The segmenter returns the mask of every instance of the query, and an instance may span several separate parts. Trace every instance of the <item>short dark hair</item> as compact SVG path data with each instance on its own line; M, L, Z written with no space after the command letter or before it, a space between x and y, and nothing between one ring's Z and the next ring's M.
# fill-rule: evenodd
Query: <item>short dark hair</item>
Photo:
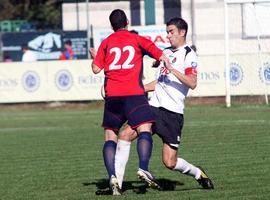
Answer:
M127 19L126 15L124 11L120 9L116 9L112 11L109 17L111 25L114 31L116 31L122 28L125 28L127 25Z
M178 29L179 30L184 30L186 31L185 36L187 35L188 27L188 25L185 20L179 17L174 17L176 18L171 18L166 24L166 26L173 25L175 25Z
M23 43L21 46L21 49L24 50L28 50L29 48L27 43Z
M135 34L139 35L137 34L139 34L138 31L137 31L133 29L134 30L130 30L129 32Z
M72 44L71 40L67 40L63 43L70 46L72 46Z

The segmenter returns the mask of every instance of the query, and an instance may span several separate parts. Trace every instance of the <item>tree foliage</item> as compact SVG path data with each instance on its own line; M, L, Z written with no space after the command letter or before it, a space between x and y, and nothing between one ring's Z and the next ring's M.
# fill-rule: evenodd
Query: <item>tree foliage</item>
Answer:
M0 10L1 14L0 16L0 20L26 20L36 25L37 29L61 29L61 7L62 1L56 0L0 0Z

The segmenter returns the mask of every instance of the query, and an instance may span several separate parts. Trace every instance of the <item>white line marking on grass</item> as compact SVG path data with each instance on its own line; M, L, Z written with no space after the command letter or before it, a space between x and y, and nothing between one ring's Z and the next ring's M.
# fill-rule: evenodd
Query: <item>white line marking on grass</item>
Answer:
M8 132L19 131L23 131L28 130L26 131L33 130L70 130L70 128L68 127L50 127L47 126L43 127L8 127L0 128L0 132Z
M202 125L211 126L230 125L235 125L233 126L238 125L240 126L245 125L249 125L266 124L270 124L270 120L228 120L224 121L210 121L212 122L206 121L198 121L186 122L185 126L200 126Z

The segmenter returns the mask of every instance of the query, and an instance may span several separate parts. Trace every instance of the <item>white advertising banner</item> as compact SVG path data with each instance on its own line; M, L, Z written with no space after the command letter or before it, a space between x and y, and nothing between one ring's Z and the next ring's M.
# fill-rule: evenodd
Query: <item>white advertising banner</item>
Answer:
M265 55L261 55L261 62L258 55L254 54L244 55L240 55L230 56L230 87L231 95L235 96L240 95L259 95L270 94L270 60L269 56ZM190 91L189 96L225 96L225 79L224 56L200 56L199 61L200 65L198 71L198 85L196 89Z
M265 54L260 55L253 54L247 55L243 55L231 56L230 74L231 86L231 95L255 95L270 94L270 59L269 55Z
M47 85L47 75L46 70L45 63L39 62L32 63L11 63L1 64L0 69L0 102L4 103L21 102L30 102L43 101L47 101L49 95L47 91L48 90Z
M95 100L102 99L101 94L101 87L104 82L104 75L102 72L96 75L91 72L91 60L74 60L72 61L50 61L27 63L21 63L17 62L9 63L0 63L0 103L33 102L62 101L72 101ZM262 65L255 65L251 63L260 63L256 55L241 55L232 57L230 74L231 80L231 95L262 95L270 93L270 62L269 58L262 56ZM204 56L199 58L200 64L198 71L198 85L196 89L189 92L189 96L199 97L216 96L225 96L225 81L224 56ZM147 83L155 79L156 69L151 68L153 60L149 58L144 58L144 83ZM256 62L243 62L247 60L251 60Z
M100 90L101 86L104 81L104 77L103 73L96 75L93 74L91 68L91 62L93 61L87 60L77 61L56 61L56 63L51 63L48 67L48 88L50 88L50 92L53 100L61 101L72 100L92 100L101 99Z
M29 102L63 101L93 100L101 99L100 88L104 81L104 74L94 75L91 70L91 60L75 60L73 61L56 61L24 63L0 63L0 103Z

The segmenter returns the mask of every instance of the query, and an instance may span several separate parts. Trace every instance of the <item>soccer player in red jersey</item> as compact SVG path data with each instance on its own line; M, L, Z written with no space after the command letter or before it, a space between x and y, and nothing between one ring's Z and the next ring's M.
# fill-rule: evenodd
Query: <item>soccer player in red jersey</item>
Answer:
M103 155L104 161L110 180L110 187L114 195L120 195L121 193L115 173L115 156L117 141L117 137L120 127L127 121L130 126L138 132L137 149L139 160L139 169L137 173L140 179L146 182L152 187L158 187L154 178L148 170L148 166L152 150L152 146L151 125L155 120L151 112L145 93L142 81L143 67L143 52L147 52L152 58L168 63L168 59L163 54L161 50L155 46L153 42L139 35L131 33L127 30L128 20L123 10L117 9L111 12L109 19L114 32L104 40L100 45L92 63L92 69L93 73L98 74L103 68L105 76L105 100L103 121L103 125L105 132L105 142L103 148ZM90 48L90 53L93 53Z

